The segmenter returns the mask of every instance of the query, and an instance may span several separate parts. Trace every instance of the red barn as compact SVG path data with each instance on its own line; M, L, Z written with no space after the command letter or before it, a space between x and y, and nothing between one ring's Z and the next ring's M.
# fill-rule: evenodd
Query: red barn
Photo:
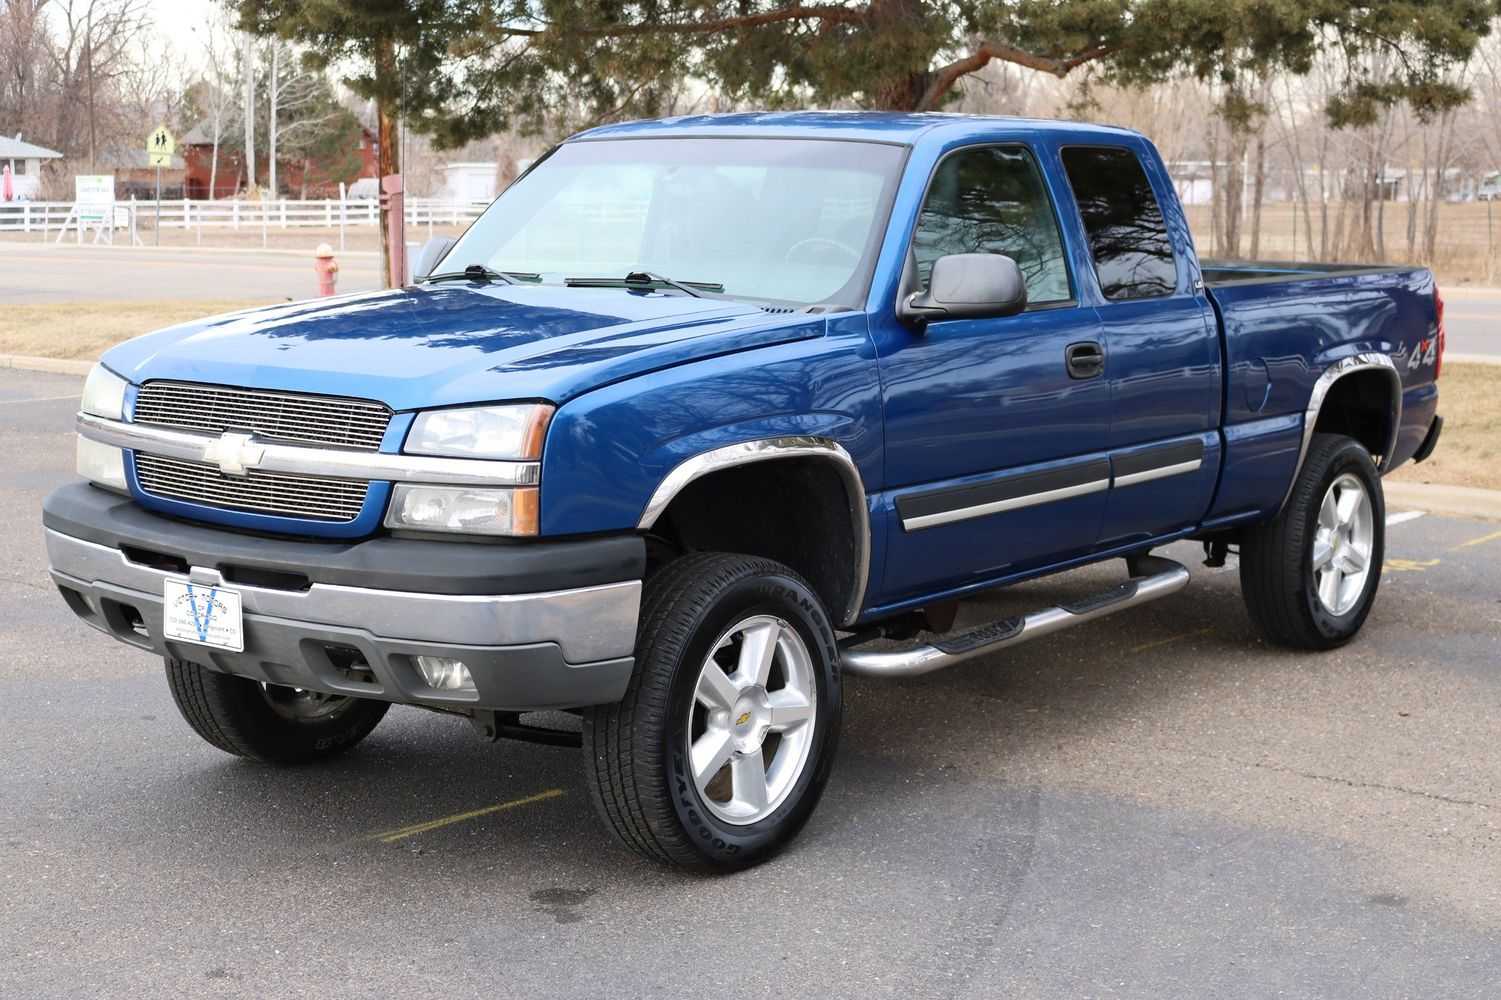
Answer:
M239 193L244 183L243 149L226 143L221 139L218 152L218 168L211 193L209 189L214 151L211 124L199 123L178 141L178 152L186 163L186 172L183 187L185 198L200 200L232 197ZM321 172L317 160L309 165L299 160L278 159L278 193L311 198L332 198L338 196L338 179L327 180L318 176ZM377 138L371 130L361 126L358 149L359 165L358 177L377 177ZM264 183L269 174L265 156L257 156L256 177ZM311 176L304 185L304 168Z

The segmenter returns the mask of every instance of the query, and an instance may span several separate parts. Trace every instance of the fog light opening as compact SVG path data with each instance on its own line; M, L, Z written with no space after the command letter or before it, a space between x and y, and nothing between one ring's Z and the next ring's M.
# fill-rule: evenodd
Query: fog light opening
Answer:
M443 657L419 655L414 657L415 664L425 683L431 688L437 691L464 693L477 693L473 678L467 666L460 660Z

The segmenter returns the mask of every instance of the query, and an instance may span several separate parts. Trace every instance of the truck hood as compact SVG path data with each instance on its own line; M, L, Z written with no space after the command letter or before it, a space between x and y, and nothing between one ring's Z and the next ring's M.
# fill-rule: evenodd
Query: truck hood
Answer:
M743 303L669 293L531 285L466 285L407 288L259 308L172 327L122 344L104 354L104 364L132 381L168 379L377 399L398 410L495 400L539 398L559 403L601 385L683 363L758 347L821 336L826 325L821 316L773 312Z

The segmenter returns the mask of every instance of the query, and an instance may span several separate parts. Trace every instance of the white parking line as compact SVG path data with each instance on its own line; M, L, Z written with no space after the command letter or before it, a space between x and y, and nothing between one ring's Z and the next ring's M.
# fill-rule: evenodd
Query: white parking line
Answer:
M1386 518L1386 526L1389 527L1423 517L1426 513L1423 511L1409 511L1393 514L1389 514Z
M72 399L79 399L80 395L76 393L46 397L35 397L16 399L0 400L0 405L13 404L19 404Z

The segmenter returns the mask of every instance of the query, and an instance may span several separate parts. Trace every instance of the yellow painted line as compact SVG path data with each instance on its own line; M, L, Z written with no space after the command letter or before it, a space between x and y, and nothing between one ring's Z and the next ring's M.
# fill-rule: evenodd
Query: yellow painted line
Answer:
M1499 530L1472 540L1464 542L1448 550L1451 551L1459 551L1465 548L1479 545L1496 540L1501 539L1501 530Z
M508 810L563 796L565 793L563 789L558 788L542 792L531 796L396 829L371 835L364 839L389 844L404 838L502 811Z
M1445 318L1455 318L1481 320L1488 320L1492 321L1501 320L1501 317L1494 313L1488 314L1457 311L1451 311L1446 308L1445 313Z
M1160 646L1208 634L1214 630L1211 626L1201 629L1138 645L1129 649L1127 653L1136 654Z
M1399 572L1414 571L1421 572L1440 563L1440 559L1422 560L1412 560L1393 558L1387 558L1384 562L1383 568L1385 572Z

